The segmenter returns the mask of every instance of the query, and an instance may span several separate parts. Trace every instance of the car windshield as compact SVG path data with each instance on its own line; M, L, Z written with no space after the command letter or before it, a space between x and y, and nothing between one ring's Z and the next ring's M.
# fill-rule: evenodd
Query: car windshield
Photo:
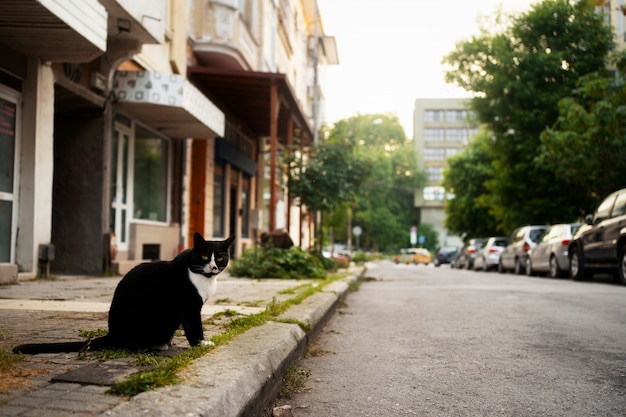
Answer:
M508 245L508 241L505 239L495 239L492 246L505 247Z
M546 230L547 229L534 229L530 231L529 236L530 240L533 242L538 242L538 241Z

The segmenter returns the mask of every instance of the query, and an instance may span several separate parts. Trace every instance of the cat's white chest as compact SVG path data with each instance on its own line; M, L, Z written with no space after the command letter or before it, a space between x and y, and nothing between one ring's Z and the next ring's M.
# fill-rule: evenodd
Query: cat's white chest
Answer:
M204 304L215 292L217 287L217 274L210 278L205 277L204 275L195 273L189 270L188 272L190 281L194 286L198 292Z

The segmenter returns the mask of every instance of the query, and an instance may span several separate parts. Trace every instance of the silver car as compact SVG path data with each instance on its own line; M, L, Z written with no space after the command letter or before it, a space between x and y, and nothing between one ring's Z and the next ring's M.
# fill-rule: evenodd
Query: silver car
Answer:
M565 276L569 271L568 247L575 233L581 225L580 223L570 223L568 224L556 224L549 227L543 235L537 245L531 250L527 259L526 270L527 275L546 274L553 278Z
M498 268L501 253L508 244L508 237L491 237L487 239L486 243L476 256L474 263L474 270L482 270L486 271Z
M541 236L547 230L548 226L540 225L518 227L511 235L510 244L502 251L498 268L499 273L504 273L508 271L513 271L517 274L524 274L528 256L531 249L535 247Z

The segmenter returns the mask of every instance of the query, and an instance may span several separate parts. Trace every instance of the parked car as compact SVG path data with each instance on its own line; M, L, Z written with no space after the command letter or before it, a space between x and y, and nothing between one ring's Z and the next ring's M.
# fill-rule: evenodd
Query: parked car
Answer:
M407 248L405 249L400 249L399 254L394 255L393 260L396 264L402 263L409 264L422 264L426 265L432 262L432 257L429 251L425 249L421 248Z
M437 252L434 259L434 266L437 267L444 264L452 264L455 260L458 254L459 248L455 246L442 246Z
M476 255L481 249L485 239L479 238L475 238L469 240L461 249L458 255L455 263L455 267L459 268L472 269Z
M474 270L482 270L486 271L498 268L501 253L508 244L508 237L489 237L483 247L476 256L474 263Z
M594 214L586 216L586 224L582 225L574 236L568 248L570 265L570 274L573 279L578 280L589 279L595 271L604 271L616 273L621 283L626 285L626 187L607 196L599 206Z
M575 233L581 225L580 223L571 223L569 224L559 224L551 225L542 236L537 245L531 250L527 259L526 270L527 275L546 274L553 278L565 276L569 271L568 247Z
M498 271L502 273L509 271L513 271L517 274L523 274L525 270L528 254L533 247L535 247L542 234L547 230L548 226L542 225L531 225L520 227L513 231L510 239L510 243L502 252L500 256L500 261L498 265Z

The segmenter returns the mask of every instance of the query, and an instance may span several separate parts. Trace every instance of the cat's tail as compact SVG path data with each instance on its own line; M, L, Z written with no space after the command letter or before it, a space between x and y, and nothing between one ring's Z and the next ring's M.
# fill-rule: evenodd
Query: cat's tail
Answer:
M100 350L109 346L109 339L107 335L89 341L73 342L47 343L35 343L18 345L12 349L13 353L31 354L48 353L75 352L79 352L85 350L93 351Z

